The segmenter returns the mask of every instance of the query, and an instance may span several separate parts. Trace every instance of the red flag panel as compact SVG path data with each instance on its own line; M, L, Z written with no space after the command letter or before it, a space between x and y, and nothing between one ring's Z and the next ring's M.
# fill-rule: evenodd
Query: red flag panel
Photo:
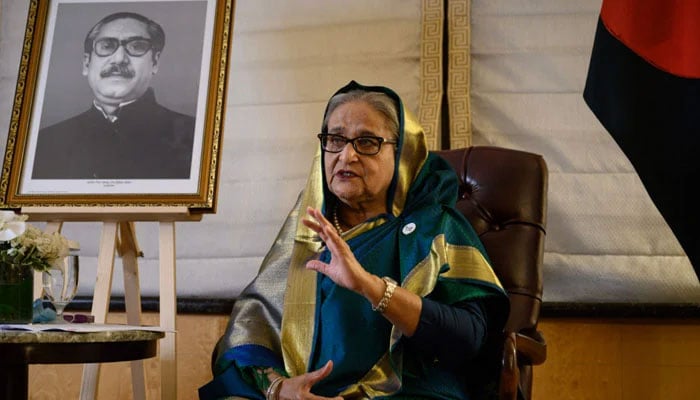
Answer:
M601 17L608 31L637 54L659 69L681 77L700 78L700 1L694 0L616 0L602 2Z

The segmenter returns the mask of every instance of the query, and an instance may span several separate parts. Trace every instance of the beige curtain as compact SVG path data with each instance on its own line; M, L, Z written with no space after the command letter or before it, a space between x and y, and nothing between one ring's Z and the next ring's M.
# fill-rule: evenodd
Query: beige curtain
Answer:
M700 288L687 258L644 190L634 170L581 99L601 0L352 0L237 0L221 161L217 214L204 216L203 221L177 224L177 249L178 297L234 298L253 277L285 217L302 187L314 152L325 103L332 92L352 79L365 84L393 87L426 128L430 149L476 145L495 145L543 154L550 169L548 228L544 264L545 301L700 302ZM0 1L0 130L8 127L24 35L27 1ZM82 244L80 294L91 294L95 271L100 224L67 222L62 231ZM138 241L146 256L140 260L143 296L158 294L158 224L141 223L137 225ZM121 273L115 271L115 296L121 292ZM450 131L449 143L441 143L442 128ZM441 127L441 112L448 113L449 127ZM447 37L447 55L443 54L443 34ZM0 131L0 147L5 143L6 131ZM447 109L440 110L443 97L448 98Z

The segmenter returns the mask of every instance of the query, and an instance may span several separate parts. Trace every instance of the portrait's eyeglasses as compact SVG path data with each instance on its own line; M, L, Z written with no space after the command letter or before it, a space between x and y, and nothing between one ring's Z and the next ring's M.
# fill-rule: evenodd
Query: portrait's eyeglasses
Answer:
M144 55L152 48L152 44L149 39L137 37L121 40L111 37L105 37L99 39L94 42L93 46L95 54L102 57L110 56L116 52L120 46L123 46L127 54L134 57L139 57Z
M320 139L322 149L327 152L334 153L338 153L342 151L348 143L351 143L354 149L358 154L365 155L375 155L379 153L383 143L392 144L397 144L397 142L388 140L381 137L373 136L362 136L351 139L335 134L321 133L316 136Z

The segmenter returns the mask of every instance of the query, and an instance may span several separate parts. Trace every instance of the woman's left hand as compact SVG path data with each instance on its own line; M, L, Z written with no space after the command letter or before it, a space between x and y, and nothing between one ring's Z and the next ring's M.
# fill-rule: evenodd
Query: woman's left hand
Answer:
M307 210L308 215L314 219L303 218L304 225L315 231L331 253L331 259L330 263L325 263L318 260L311 260L306 265L307 268L314 270L327 276L338 285L359 293L365 283L374 276L365 270L355 257L347 243L340 236L333 225L327 220L320 210L309 207Z
M311 388L317 383L328 376L331 372L333 368L333 363L330 359L324 366L319 369L293 377L284 379L280 384L279 395L276 400L344 400L339 396L333 398L316 395L311 392Z

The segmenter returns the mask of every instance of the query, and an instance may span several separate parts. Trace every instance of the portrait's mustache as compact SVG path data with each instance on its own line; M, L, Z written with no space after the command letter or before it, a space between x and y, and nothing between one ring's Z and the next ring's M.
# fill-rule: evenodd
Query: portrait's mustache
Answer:
M105 78L103 77L116 76L121 76L127 78L131 78L135 75L133 71L127 65L123 64L111 64L100 72L100 77Z

